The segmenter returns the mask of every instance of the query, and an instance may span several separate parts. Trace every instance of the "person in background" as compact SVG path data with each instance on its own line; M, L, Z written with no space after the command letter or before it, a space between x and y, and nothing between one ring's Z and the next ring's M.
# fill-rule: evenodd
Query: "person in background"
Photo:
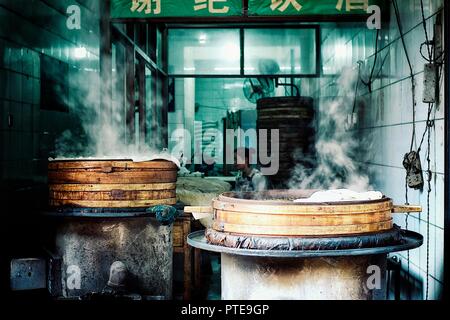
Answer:
M256 192L267 190L268 184L266 177L256 168L251 166L250 158L254 156L255 150L253 149L243 147L239 148L235 152L235 158L237 162L236 167L239 171L238 178L237 176L235 190L240 192L247 191L258 191Z

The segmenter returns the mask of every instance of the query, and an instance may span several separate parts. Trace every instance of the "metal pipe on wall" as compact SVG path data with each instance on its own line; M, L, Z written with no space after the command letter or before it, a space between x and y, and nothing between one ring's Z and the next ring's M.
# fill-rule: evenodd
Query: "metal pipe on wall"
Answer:
M450 52L450 41L447 40L450 33L450 9L448 3L444 3L444 28L445 50L445 60L444 64L445 82L445 109L444 113L445 139L445 157L444 194L444 213L445 211L444 219L444 246L450 242L450 235L448 231L450 228L450 192L449 179L448 175L450 171L450 150L449 146L450 136L450 128L449 124L450 110L449 106L450 96L450 58L448 53ZM448 250L444 250L444 284L443 297L444 299L449 297L449 273Z
M103 110L110 110L112 115L112 107L111 103L112 95L112 81L109 80L112 79L112 43L111 39L110 16L110 0L106 0L104 1L100 1L100 87L101 93L100 108Z

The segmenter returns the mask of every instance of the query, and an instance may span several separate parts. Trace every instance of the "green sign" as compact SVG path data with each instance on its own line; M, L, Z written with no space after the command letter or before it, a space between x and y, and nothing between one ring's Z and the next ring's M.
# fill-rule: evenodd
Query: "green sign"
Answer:
M367 14L367 8L371 5L380 5L383 0L249 0L248 7L248 12L249 16L275 16L310 15L331 15L354 14Z
M170 17L210 17L243 16L243 0L111 0L111 18L147 18Z
M138 18L193 17L216 17L243 16L243 0L111 0L111 18ZM326 15L335 16L351 14L367 15L367 8L372 5L377 5L383 8L384 0L248 0L248 16L281 16L304 15Z

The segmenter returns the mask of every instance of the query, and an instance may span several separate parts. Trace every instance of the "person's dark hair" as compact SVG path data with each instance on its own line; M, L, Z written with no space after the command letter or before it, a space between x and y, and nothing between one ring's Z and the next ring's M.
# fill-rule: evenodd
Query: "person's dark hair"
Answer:
M253 156L254 151L255 150L247 147L240 147L235 149L235 154L238 155L236 154L242 155L240 154L244 153L245 160L247 164L250 164L250 158L252 154Z

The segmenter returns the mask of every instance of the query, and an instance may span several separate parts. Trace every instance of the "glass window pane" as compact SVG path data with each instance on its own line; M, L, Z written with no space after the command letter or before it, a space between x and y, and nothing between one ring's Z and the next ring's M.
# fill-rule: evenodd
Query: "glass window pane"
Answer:
M316 48L315 29L304 29L299 28L295 29L244 29L244 73L248 75L275 74L295 74L308 75L316 73Z
M147 137L146 141L147 145L151 145L152 141L154 140L152 136L152 131L153 109L153 101L152 92L153 94L152 85L153 85L152 70L148 67L146 65L145 72L145 103L146 113L145 111L146 119Z
M169 29L168 37L169 39L169 74L186 75L186 74L207 75L221 74L226 75L240 75L240 38L238 29Z
M114 113L120 115L120 119L125 116L127 103L126 96L126 76L125 72L126 66L126 49L124 45L120 42L116 42L112 44L112 84L113 88L112 93L112 100L111 102ZM120 132L117 136L124 136L127 129L125 122L120 122L115 124L115 128Z

